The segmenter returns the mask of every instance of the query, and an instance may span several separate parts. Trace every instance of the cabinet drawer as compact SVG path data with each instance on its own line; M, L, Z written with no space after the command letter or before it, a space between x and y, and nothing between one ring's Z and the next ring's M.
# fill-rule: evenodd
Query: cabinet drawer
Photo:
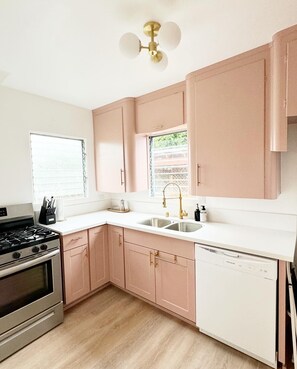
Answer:
M101 225L103 226L99 226L97 227L91 228L88 230L89 234L89 238L93 237L100 233L100 232L104 231L104 227L106 227L106 225Z
M157 235L143 232L136 231L128 229L124 229L124 241L135 244L140 245L160 251L189 259L194 260L194 242L185 241L178 239L162 236Z
M79 246L81 246L88 243L88 241L87 230L83 230L85 231L76 232L62 237L63 252L64 251L69 250Z

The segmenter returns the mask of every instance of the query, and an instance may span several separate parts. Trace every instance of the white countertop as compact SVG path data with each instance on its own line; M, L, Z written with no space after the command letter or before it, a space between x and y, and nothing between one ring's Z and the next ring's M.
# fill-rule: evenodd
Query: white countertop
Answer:
M296 240L296 232L276 230L246 226L233 225L222 223L201 223L203 227L194 232L180 232L137 224L139 222L149 218L156 217L163 218L163 216L133 212L125 213L117 213L106 211L97 212L71 217L64 221L52 225L46 226L64 236L65 235L82 230L105 224L109 224L145 232L209 245L236 251L287 261L293 261L294 257Z

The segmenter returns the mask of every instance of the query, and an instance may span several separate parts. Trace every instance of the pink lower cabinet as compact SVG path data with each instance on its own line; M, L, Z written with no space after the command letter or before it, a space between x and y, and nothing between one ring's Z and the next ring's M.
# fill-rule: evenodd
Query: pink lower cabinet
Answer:
M123 228L115 226L108 226L108 233L109 255L110 279L111 282L120 287L125 288L125 284L124 261L124 255L123 232Z
M106 226L100 226L88 230L89 240L89 252L90 274L91 290L97 289L109 281L109 268L108 245L108 235Z
M85 295L90 292L89 268L88 249L88 244L83 244L85 245L75 247L75 248L63 252L64 270L64 293L65 303L69 304Z
M63 263L64 297L64 303L68 305L82 298L92 291L109 282L109 267L108 248L107 225L97 227L73 233L62 237Z
M194 244L190 242L127 229L125 229L125 265L126 289L162 307L191 321L195 322L195 275L194 252ZM153 244L154 249L150 248Z
M158 252L155 258L156 296L156 302L157 304L166 308L192 321L195 321L195 270L194 261L174 255Z
M155 272L153 256L154 250L149 249L145 247L128 243L125 242L125 259L126 289L143 297L155 303Z

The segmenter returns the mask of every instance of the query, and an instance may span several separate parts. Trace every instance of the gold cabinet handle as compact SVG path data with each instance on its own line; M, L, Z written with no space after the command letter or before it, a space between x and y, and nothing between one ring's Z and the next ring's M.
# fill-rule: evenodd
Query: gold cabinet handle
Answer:
M121 184L122 186L125 182L124 177L124 170L122 169L120 169L120 174Z
M154 257L153 251L152 253L150 250L150 265L154 264L154 259L151 258Z
M79 237L71 239L71 242L74 242L79 240L83 238L82 237Z
M163 261L177 263L177 255L171 255L173 256L173 260L172 261L168 259L162 258L159 256L159 251L157 255L156 254L156 259Z
M156 125L154 128L154 130L162 130L164 128L164 124L159 124L161 125Z
M155 251L154 254L154 267L157 267L158 265L157 257L159 256L159 251Z
M197 175L197 186L199 186L201 182L200 181L200 166L201 165L197 164L197 169L196 167Z
M122 236L123 235L119 234L119 246L122 246Z

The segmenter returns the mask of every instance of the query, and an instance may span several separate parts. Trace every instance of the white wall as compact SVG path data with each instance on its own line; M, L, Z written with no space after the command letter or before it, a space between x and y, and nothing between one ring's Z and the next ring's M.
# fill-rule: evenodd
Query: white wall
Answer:
M109 196L97 193L95 189L95 178L94 161L92 115L91 111L41 97L10 89L0 86L0 205L33 202L32 177L30 142L30 132L45 133L64 136L82 138L86 140L88 188L88 197L84 199L65 201L65 215L82 213L108 207L109 201ZM39 204L34 207L39 208Z
M277 200L267 200L222 198L208 197L189 197L184 199L184 208L189 214L189 218L193 218L196 203L205 204L208 210L209 220L214 221L265 227L269 228L289 230L296 230L297 200L297 124L293 124L288 126L288 152L281 154L281 162L282 168L281 173L281 193ZM178 200L168 200L168 209L162 209L162 200L150 198L147 191L142 193L124 194L112 194L112 204L119 204L119 199L123 198L128 201L132 210L165 215L165 211L169 211L171 216L178 216Z

